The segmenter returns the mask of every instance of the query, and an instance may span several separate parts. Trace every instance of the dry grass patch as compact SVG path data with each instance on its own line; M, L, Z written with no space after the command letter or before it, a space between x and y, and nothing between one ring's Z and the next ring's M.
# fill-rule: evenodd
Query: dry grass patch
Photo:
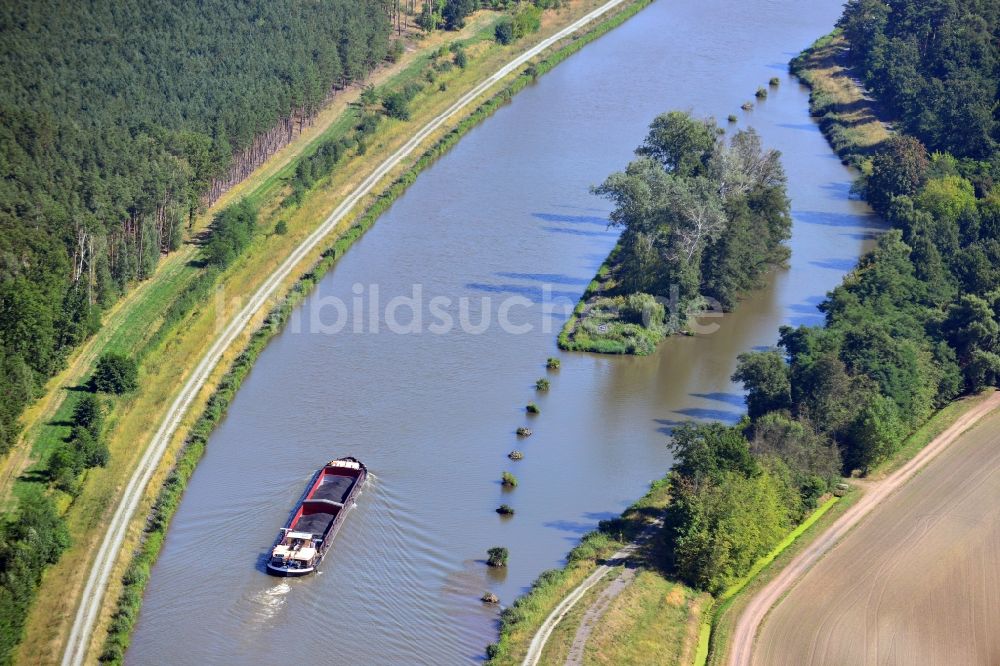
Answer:
M693 655L703 598L708 596L677 582L669 580L653 570L641 570L631 585L613 601L599 624L595 627L586 646L584 662L587 666L615 666L621 664L688 664Z
M790 63L790 71L811 87L810 108L812 115L818 117L821 128L834 149L844 162L859 166L864 157L875 151L891 135L884 118L880 117L874 102L866 93L854 74L848 67L846 57L850 46L838 30L818 40Z
M549 638L539 660L540 666L561 666L565 663L575 636L586 612L592 606L609 583L622 574L622 567L614 567L596 584L584 594L556 626Z
M685 604L686 597L684 589L679 585L675 585L666 596L665 601L669 606L680 607L684 602Z

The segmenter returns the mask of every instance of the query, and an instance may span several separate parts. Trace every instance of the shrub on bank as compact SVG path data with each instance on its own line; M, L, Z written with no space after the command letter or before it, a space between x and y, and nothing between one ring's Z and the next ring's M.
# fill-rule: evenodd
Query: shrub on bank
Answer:
M550 383L548 379L545 378L541 378L536 381L535 387L537 391L548 391L550 387Z
M408 107L408 101L401 91L395 91L387 94L383 99L383 109L385 114L389 117L405 121L410 119L410 111Z
M509 16L504 16L496 23L494 30L494 36L496 41L503 45L507 45L511 43L515 40L515 29L513 19Z
M509 471L505 471L502 473L501 482L502 486L510 488L516 487L518 485L518 481L516 477Z
M674 332L665 325L665 307L648 294L636 293L627 296L601 297L592 300L570 323L560 336L560 345L562 349L612 354L624 354L647 355L655 351L656 346L667 334Z
M82 397L73 409L72 420L73 425L83 427L93 435L98 437L103 427L105 412L105 407L102 401L98 396L91 394L87 394Z
M0 523L0 591L0 649L0 663L11 663L13 651L21 639L31 603L45 567L57 561L61 553L69 546L70 536L64 520L59 514L51 497L33 486L21 496L16 517Z
M514 18L515 31L515 35L519 37L536 32L540 29L541 23L541 9L529 3L525 3L523 7L518 11Z
M92 390L109 393L119 394L130 393L138 388L138 368L136 362L132 359L123 355L114 353L106 353L100 357L90 383Z
M526 406L526 411L531 414L539 414L540 410L539 406L533 402L529 402Z
M226 208L215 216L210 226L208 239L203 248L203 255L206 264L221 267L228 266L245 251L253 236L257 225L258 213L255 207L245 200Z

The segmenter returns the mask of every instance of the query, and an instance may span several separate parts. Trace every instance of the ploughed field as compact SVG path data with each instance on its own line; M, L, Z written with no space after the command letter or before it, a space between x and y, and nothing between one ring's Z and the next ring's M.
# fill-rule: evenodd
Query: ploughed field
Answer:
M754 653L755 664L1000 664L1000 527L1000 412L990 415L953 444L867 518L811 570L773 610L762 627Z

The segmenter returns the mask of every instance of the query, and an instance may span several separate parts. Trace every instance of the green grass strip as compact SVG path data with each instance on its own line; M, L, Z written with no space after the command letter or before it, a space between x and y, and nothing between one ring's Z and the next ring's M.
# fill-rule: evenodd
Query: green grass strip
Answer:
M579 342L573 339L572 335L589 299L601 290L602 280L611 271L612 259L620 248L620 243L616 245L605 259L581 296L571 315L564 324L557 338L558 347L563 350L570 351L598 351L585 342Z
M695 666L705 666L709 655L712 633L719 617L727 610L734 597L740 592L766 567L772 562L839 501L840 497L832 497L820 506L804 521L793 530L773 549L755 563L748 573L720 594L700 627L698 644L695 659Z
M322 254L320 260L294 284L289 294L270 313L221 381L188 436L173 470L159 492L142 539L123 578L124 585L100 657L101 663L122 664L136 622L151 569L160 552L167 529L195 467L203 454L209 437L228 409L240 386L266 345L283 327L294 309L336 262L374 223L379 217L415 180L418 174L457 143L461 137L539 76L548 71L590 42L619 25L653 1L638 0L619 13L577 37L533 66L529 66L503 89L496 93L422 154L415 164L381 193L349 229Z

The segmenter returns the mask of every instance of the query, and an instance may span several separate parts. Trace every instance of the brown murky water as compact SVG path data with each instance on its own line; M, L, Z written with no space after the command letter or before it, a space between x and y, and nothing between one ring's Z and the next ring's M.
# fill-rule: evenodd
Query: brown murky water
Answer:
M778 325L821 322L815 306L851 267L878 227L866 206L847 197L852 174L837 161L807 114L807 92L785 73L787 60L834 24L841 0L660 0L526 89L427 171L321 284L290 327L268 347L211 442L180 507L151 580L128 660L131 664L194 664L213 663L458 664L478 660L496 632L497 611L477 601L487 588L509 604L542 570L559 565L581 535L628 505L670 465L665 435L677 421L693 418L736 420L743 410L741 392L729 379L738 352L775 342ZM652 358L627 358L557 353L554 338L564 316L541 311L546 298L574 302L616 240L605 224L607 206L587 189L626 164L654 114L677 107L724 119L734 111L784 154L795 218L791 265L724 319L713 335L668 340ZM374 474L317 575L285 582L264 575L261 558L313 470L341 454L360 457ZM370 331L372 285L377 285L383 309L394 296L412 295L415 283L423 290L420 334L393 334L384 310L376 311L377 334ZM510 567L503 573L490 572L481 562L493 544L510 547ZM532 390L548 355L563 358L548 395ZM782 85L749 115L738 107L774 75ZM314 319L331 329L354 310L358 290L362 317L335 334L318 330ZM521 486L505 493L497 481L505 468L516 472ZM491 321L478 335L460 325L464 296L467 324ZM503 313L511 326L531 324L531 331L516 335L496 322ZM405 305L393 311L397 325L410 323L412 314ZM526 423L535 435L518 444L513 430ZM502 501L518 512L508 521L493 512ZM534 398L541 415L526 419L522 406ZM510 463L505 456L514 447L524 450L525 460ZM450 332L440 332L445 312L455 321Z

